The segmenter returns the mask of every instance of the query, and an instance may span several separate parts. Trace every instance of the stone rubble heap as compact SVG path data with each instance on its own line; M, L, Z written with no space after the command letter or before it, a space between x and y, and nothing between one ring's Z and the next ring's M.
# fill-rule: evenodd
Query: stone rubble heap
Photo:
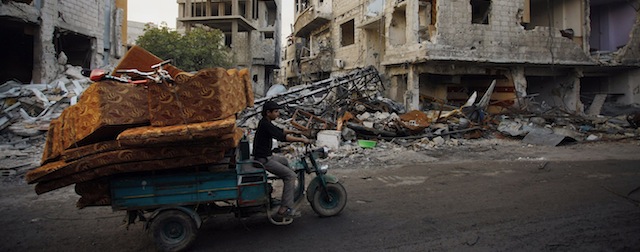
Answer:
M45 134L49 127L51 120L58 118L64 109L76 103L80 95L91 83L88 77L83 76L81 67L67 64L67 58L64 53L60 53L58 61L57 77L52 82L41 84L28 84L15 81L8 81L0 85L0 102L1 106L0 115L0 136L2 140L0 146L0 157L4 160L0 168L0 173L5 176L25 173L26 171L39 165L43 145L46 138Z

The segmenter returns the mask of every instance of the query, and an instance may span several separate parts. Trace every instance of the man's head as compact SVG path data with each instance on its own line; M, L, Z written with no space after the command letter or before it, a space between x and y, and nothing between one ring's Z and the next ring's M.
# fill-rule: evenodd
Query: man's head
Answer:
M263 106L262 112L262 116L268 118L269 120L273 120L277 118L279 115L279 110L283 107L277 103L273 101L267 101Z

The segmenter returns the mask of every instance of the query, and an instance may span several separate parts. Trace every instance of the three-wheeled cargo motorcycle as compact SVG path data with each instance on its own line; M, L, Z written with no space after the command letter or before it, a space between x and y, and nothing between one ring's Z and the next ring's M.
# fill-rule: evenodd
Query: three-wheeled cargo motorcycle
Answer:
M262 164L250 158L248 141L242 139L236 151L236 161L233 169L211 171L207 170L187 170L178 172L129 174L111 179L112 209L127 211L126 221L131 224L138 220L143 221L158 249L166 251L179 251L188 248L196 238L197 232L203 221L202 217L213 214L234 213L236 217L245 217L256 214L265 213L270 222L279 225L286 225L292 223L294 219L280 217L276 214L280 201L272 196L274 182L278 178L266 172ZM297 180L294 200L298 204L305 196L315 213L322 217L338 215L344 208L347 201L347 192L337 177L327 174L327 166L320 166L317 160L327 154L322 148L314 150L306 144L304 150L291 166L297 175ZM316 175L305 188L305 175L312 173Z

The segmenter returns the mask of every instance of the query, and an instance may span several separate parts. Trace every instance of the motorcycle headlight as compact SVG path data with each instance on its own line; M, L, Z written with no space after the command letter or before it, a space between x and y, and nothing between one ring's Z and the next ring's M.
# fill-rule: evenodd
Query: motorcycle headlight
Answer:
M329 168L329 166L325 164L323 166L322 164L319 168L321 173L324 173L322 174L326 173Z

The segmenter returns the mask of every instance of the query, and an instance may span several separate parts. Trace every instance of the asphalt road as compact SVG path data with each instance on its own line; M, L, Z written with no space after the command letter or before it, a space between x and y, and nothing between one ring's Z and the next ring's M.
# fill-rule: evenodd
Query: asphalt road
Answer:
M238 220L230 215L215 216L205 222L193 247L194 251L482 251L527 251L536 250L555 251L640 251L640 191L626 195L640 186L640 160L622 161L608 160L584 162L511 161L491 161L456 163L438 163L392 167L386 169L366 170L361 169L330 171L339 176L347 190L349 198L347 206L340 216L319 219L307 204L300 206L304 215L288 226L271 225L263 215ZM0 239L0 251L154 251L153 243L141 230L141 225L135 225L126 230L121 224L124 212L113 213L107 206L77 210L73 206L77 196L70 187L37 197L31 187L26 185L4 185L0 197L2 235Z

